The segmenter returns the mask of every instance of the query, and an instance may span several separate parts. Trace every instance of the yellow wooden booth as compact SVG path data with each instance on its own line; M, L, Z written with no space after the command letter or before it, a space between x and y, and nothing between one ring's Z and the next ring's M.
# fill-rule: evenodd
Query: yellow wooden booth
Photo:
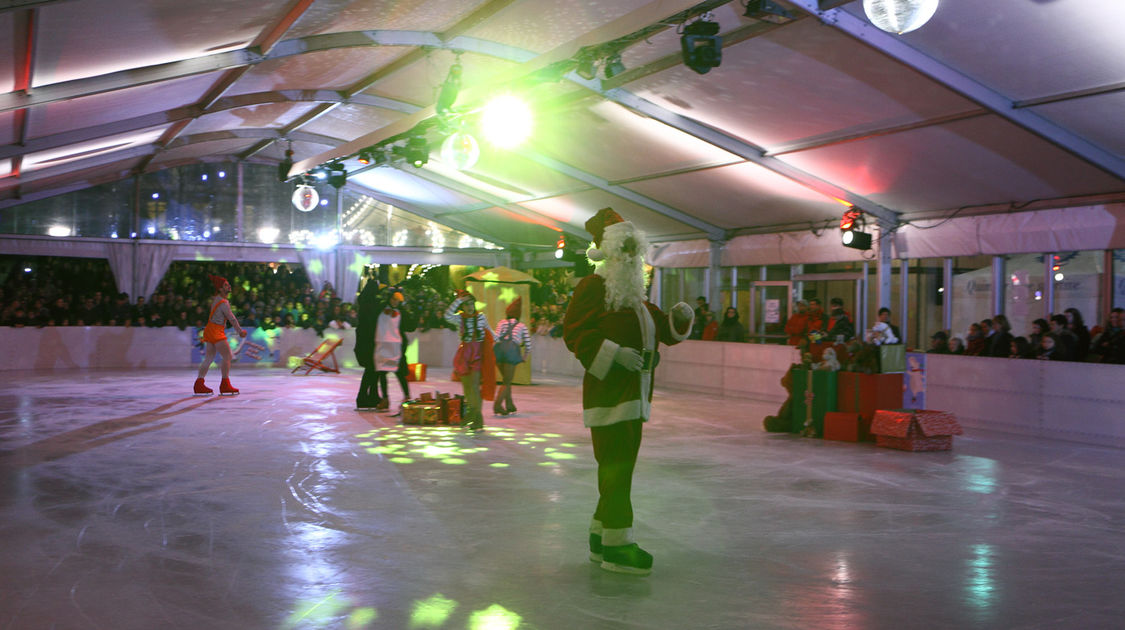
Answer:
M522 304L519 320L527 326L530 318L530 284L540 282L527 273L501 266L474 272L464 277L465 287L475 298L478 310L484 313L491 327L495 326L506 317L506 307L518 298L522 298ZM517 366L513 381L514 384L526 385L531 383L530 355L529 360ZM500 378L498 369L495 376L498 382Z

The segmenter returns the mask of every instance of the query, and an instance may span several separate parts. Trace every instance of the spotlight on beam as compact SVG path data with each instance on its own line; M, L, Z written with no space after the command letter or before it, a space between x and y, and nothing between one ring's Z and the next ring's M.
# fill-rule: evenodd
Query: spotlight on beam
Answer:
M684 64L699 74L706 74L711 68L720 66L722 53L722 39L718 36L719 28L718 23L701 19L686 26L681 37L681 45Z
M575 68L575 73L582 78L586 80L592 80L596 77L597 69L594 58L585 54L584 56L580 57Z
M603 72L606 79L610 79L625 72L626 68L619 54L615 54L606 59Z
M870 234L863 231L865 224L862 211L852 206L844 214L841 219L840 225L842 244L846 247L863 250L869 250L872 246L872 238Z
M790 12L782 7L772 0L749 0L746 5L744 16L758 20L778 24L788 23L794 19L794 15Z

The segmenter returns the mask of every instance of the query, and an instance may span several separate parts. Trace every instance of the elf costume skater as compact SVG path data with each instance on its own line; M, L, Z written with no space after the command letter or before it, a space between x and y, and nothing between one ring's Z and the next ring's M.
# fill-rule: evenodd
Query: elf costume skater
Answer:
M215 289L208 321L203 331L203 339L205 346L205 354L201 363L194 386L194 395L210 395L214 391L205 385L204 379L217 351L221 356L220 364L222 379L220 385L220 395L236 395L240 392L229 383L229 375L232 358L232 352L225 333L225 328L228 321L235 327L240 337L246 337L247 333L240 325L233 313L228 300L231 290L231 285L224 277L209 275Z
M492 347L494 335L484 314L476 310L475 297L462 289L444 313L444 319L458 328L460 344L454 358L454 378L461 381L466 407L462 410L463 424L473 430L483 429L482 399L492 400L495 386L495 361ZM482 373L489 376L482 385Z
M590 428L594 456L598 464L598 502L590 527L590 559L609 571L640 575L650 574L653 558L633 541L632 478L642 436L642 424L649 419L658 344L675 345L690 334L695 312L686 303L677 303L668 315L646 299L643 255L647 247L644 235L610 208L603 208L584 225L593 238L594 248L588 251L588 258L595 263L595 272L577 285L564 320L563 339L585 369L583 388L584 425Z

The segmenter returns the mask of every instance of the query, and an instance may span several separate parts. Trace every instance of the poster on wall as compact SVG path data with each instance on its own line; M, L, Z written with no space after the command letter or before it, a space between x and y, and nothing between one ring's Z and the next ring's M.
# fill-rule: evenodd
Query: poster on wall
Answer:
M925 409L926 378L925 374L927 354L918 352L907 352L906 357L906 369L904 375L903 409Z
M767 299L765 302L765 314L764 319L765 323L780 323L780 299Z
M246 327L247 334L246 338L241 338L232 330L228 330L227 339L232 351L232 363L250 364L263 363L269 363L274 364L280 362L280 350L271 348L275 345L270 339L277 336L277 331L268 331L257 328ZM202 339L203 328L193 328L191 351L191 364L197 364L202 361L205 349Z

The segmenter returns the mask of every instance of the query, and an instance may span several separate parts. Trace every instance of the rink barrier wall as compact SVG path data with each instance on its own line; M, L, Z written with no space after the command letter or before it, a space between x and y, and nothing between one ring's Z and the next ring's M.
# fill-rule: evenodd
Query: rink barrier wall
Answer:
M954 412L962 426L1028 436L1125 448L1125 366L990 358L931 354L927 356L926 407ZM76 327L18 328L0 327L0 346L8 352L2 370L191 368L192 331L170 328ZM787 394L779 382L792 361L797 359L797 350L787 346L730 343L688 340L676 346L662 348L656 375L658 388L782 404ZM584 369L559 338L532 336L531 362L533 375L581 377ZM427 364L431 374L449 370L459 341L452 330L434 330L410 335L418 341L418 361ZM279 330L272 344L280 359L264 365L293 367L323 340L310 329ZM343 339L335 355L343 368L356 368L353 330L328 330L325 335ZM235 369L252 369L251 365L235 363Z

